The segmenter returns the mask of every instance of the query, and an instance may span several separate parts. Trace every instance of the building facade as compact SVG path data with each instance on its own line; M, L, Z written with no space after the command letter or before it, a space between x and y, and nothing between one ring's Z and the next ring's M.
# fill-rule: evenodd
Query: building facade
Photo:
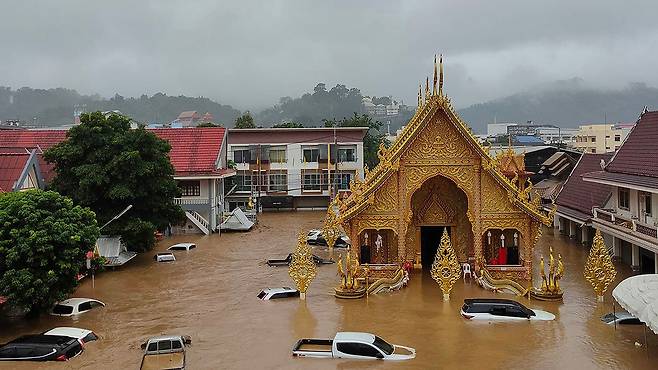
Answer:
M583 175L583 181L610 186L611 195L608 201L601 207L593 207L592 227L600 230L610 241L610 245L615 255L641 273L658 273L658 160L658 111L643 113L637 123L612 159L598 170Z
M602 153L613 152L619 149L633 127L633 124L592 124L590 125L584 125L580 126L578 131L575 135L575 139L572 146L579 151L590 153Z
M341 194L348 191L350 182L357 178L364 178L364 158L363 139L369 128L363 127L335 128L281 128L231 129L228 144L228 158L234 161L237 169L237 174L227 196L226 210L230 211L236 207L245 207L250 201L262 209L301 209L326 208L332 194Z

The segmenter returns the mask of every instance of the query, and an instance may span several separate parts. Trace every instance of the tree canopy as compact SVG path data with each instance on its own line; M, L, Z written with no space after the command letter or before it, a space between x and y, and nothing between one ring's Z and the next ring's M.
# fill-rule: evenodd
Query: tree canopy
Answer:
M329 120L324 118L323 122L325 127L368 127L369 129L364 138L364 162L368 167L372 169L380 162L377 154L380 144L384 144L387 148L390 144L383 133L379 131L382 127L382 123L373 119L366 114L362 114L354 113L352 117L339 120L333 119Z
M256 128L256 126L253 118L249 112L246 112L241 116L236 119L235 124L235 128L239 129Z
M314 88L312 93L306 93L298 98L284 97L280 98L279 103L270 108L263 111L258 115L259 122L297 122L307 127L316 127L322 125L322 120L328 117L349 117L355 112L360 113L364 113L364 109L362 103L362 96L360 90L356 88L349 88L344 85L339 84L328 90L324 83L318 83Z
M295 122L282 122L284 123L275 124L271 127L274 128L302 128L305 126L301 123Z
M67 134L67 139L46 151L45 158L55 164L56 174L51 185L54 189L96 212L99 223L105 223L132 203L133 208L119 219L110 224L102 233L120 235L129 249L137 251L149 250L154 244L154 231L163 229L170 224L176 224L184 220L184 211L172 201L180 192L173 177L174 171L168 156L170 144L143 128L130 129L130 118L117 114L105 115L100 112L81 115L81 124L70 129Z
M78 283L76 277L84 265L86 252L92 250L99 235L99 231L94 212L88 208L75 205L72 200L53 191L30 190L30 191L0 194L0 295L6 296L10 304L31 311L36 311L48 308L55 302L66 298Z

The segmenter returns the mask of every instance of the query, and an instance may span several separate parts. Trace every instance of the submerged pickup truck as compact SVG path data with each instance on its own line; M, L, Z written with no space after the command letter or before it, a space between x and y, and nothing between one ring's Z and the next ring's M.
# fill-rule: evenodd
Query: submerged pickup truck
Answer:
M310 357L344 358L349 359L370 359L393 360L406 360L415 358L415 349L408 347L388 343L380 337L369 333L357 332L338 332L333 339L300 339L295 345L292 352L293 356Z
M142 345L144 352L141 365L140 370L156 370L169 369L184 370L186 362L185 355L185 345L190 344L191 340L189 336L161 336L151 338Z

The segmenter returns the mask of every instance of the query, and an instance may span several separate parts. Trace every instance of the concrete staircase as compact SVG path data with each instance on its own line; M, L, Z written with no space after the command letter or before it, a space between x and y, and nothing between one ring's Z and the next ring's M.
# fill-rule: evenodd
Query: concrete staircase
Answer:
M210 234L209 226L209 222L203 217L198 213L195 211L190 210L186 210L185 213L188 219L195 225L206 235Z

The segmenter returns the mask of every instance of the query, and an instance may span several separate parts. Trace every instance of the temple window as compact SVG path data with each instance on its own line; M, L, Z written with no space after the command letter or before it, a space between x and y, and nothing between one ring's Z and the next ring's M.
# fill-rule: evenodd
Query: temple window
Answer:
M483 238L484 254L485 259L488 265L521 265L519 250L521 239L521 235L517 230L513 229L499 230L501 229L490 229L485 233Z

